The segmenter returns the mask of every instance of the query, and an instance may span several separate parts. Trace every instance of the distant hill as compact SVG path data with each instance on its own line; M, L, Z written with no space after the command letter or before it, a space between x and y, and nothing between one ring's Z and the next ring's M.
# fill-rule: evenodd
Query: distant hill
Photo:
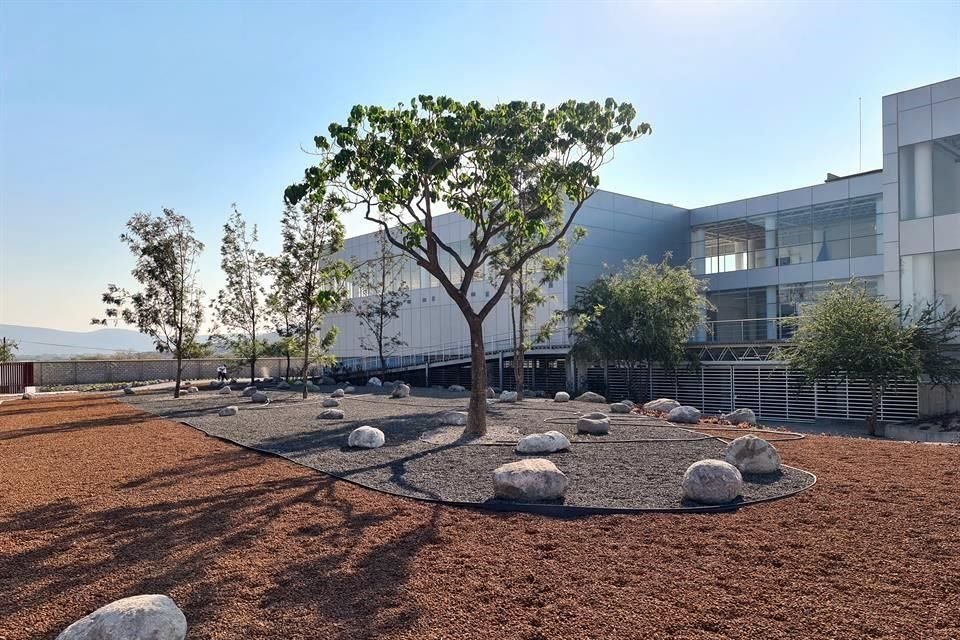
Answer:
M103 328L84 332L59 330L25 326L0 324L0 337L6 337L19 343L19 349L14 353L18 360L52 358L56 359L84 355L97 355L106 358L117 352L148 352L156 354L153 342L149 337L133 330L116 328Z

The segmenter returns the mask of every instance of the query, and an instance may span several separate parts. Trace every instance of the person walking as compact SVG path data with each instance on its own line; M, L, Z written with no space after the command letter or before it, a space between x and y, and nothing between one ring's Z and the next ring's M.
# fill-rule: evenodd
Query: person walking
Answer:
M217 369L217 376L218 382L226 382L227 378L227 369L225 365L220 365Z

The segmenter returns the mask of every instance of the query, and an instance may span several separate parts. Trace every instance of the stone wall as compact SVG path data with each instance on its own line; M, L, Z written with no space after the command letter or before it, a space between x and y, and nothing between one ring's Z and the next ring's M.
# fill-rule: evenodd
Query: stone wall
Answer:
M176 361L171 359L146 359L142 360L87 360L35 362L34 379L36 386L49 386L174 379L176 374ZM249 366L221 359L183 360L183 378L193 380L215 379L218 365L226 364L232 377L245 378L249 376ZM282 358L264 358L257 361L258 376L262 377L283 375L287 362Z

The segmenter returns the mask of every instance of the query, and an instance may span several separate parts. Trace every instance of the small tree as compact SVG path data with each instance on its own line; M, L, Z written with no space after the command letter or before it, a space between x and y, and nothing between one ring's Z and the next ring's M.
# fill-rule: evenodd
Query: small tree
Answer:
M301 200L298 205L287 205L282 220L282 255L275 261L278 290L286 292L294 304L295 313L290 316L294 327L292 334L301 338L303 346L303 366L300 375L305 377L311 363L318 360L317 356L325 354L334 343L338 327L330 327L320 338L315 334L322 329L324 315L342 307L344 295L344 282L350 271L346 263L331 256L343 247L344 228L338 217L340 203L334 198L309 197ZM307 387L304 383L303 398L307 398ZM317 350L311 355L313 346Z
M297 333L299 326L296 308L297 300L292 287L292 282L284 280L279 277L279 260L272 260L271 265L274 275L274 289L268 295L266 299L267 311L266 319L269 324L278 335L278 339L267 347L270 353L286 359L285 378L289 383L291 367L291 358L303 356L303 341Z
M801 316L793 320L796 331L782 350L784 360L789 367L800 372L806 384L825 383L844 377L866 380L870 390L871 409L866 421L869 435L875 435L883 390L892 383L901 379L914 379L923 374L929 375L937 385L960 380L960 362L945 353L945 348L960 335L960 312L955 308L943 313L939 304L928 304L915 315L908 309L904 313L869 292L862 283L852 280L844 285L834 285L817 301L803 308Z
M11 340L4 336L0 342L0 363L10 362L15 360L14 352L19 348L19 344L15 341Z
M216 319L225 332L217 335L218 341L228 346L236 357L249 365L251 382L256 376L256 362L266 342L258 337L263 328L267 311L265 301L266 294L262 279L268 265L267 255L257 249L258 233L256 225L248 232L247 224L237 207L233 204L233 212L224 227L221 249L221 267L225 276L225 285L212 304Z
M399 311L409 299L409 284L402 279L403 257L391 251L384 233L377 233L378 253L375 258L364 263L355 270L359 300L352 304L352 308L361 325L369 332L371 338L361 337L361 347L365 350L375 352L378 357L381 378L386 375L386 358L391 355L401 346L407 344L401 338L399 332L392 332L389 327L399 316Z
M471 393L466 433L477 436L486 433L486 356L482 324L506 292L514 274L533 256L555 245L568 231L581 208L599 185L598 170L610 159L616 146L651 130L646 123L634 126L635 111L630 104L607 99L604 103L567 101L552 109L535 102L513 102L486 108L475 102L461 103L446 97L422 96L394 109L355 105L345 125L329 125L330 140L320 135L314 139L321 158L319 166L307 169L304 182L287 187L285 199L293 204L309 194L334 192L348 208L359 209L367 219L380 225L388 241L433 276L462 313L469 329L471 348ZM486 303L475 308L469 290L482 267L507 251L506 235L530 241L502 271L503 277ZM457 212L470 226L468 249L462 253L445 240L434 220L445 208ZM560 203L564 198L568 206L566 216Z
M706 283L692 275L690 269L684 266L670 266L668 252L662 262L652 265L645 257L625 264L622 272L605 274L589 285L580 289L569 312L574 320L572 332L576 340L572 351L575 357L626 366L628 389L631 385L630 370L640 363L658 363L667 368L674 368L688 358L686 346L694 329L703 322L702 309L709 306L704 294Z
M171 352L177 361L174 397L179 397L182 378L182 360L203 350L196 340L203 317L202 291L197 280L197 261L205 245L195 238L192 225L188 219L171 209L164 208L162 214L155 217L146 213L136 213L127 223L127 231L119 237L137 260L131 274L141 286L141 291L131 292L111 283L101 299L107 307L104 318L91 320L92 324L105 325L111 322L115 325L120 321L137 327L140 332L153 338L156 349L160 352Z

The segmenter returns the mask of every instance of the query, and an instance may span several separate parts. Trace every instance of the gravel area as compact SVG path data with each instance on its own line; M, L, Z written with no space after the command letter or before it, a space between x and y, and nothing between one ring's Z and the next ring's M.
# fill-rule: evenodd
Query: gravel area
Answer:
M511 444L494 446L487 440L475 443L449 442L436 438L437 419L450 410L466 410L466 395L435 390L415 389L412 398L390 399L385 392L351 394L340 399L344 420L318 419L326 393L312 395L306 400L291 392L269 391L270 405L255 405L247 399L204 392L174 399L167 394L126 395L123 400L152 414L185 422L209 434L283 456L304 465L374 488L405 496L456 502L485 503L492 501L492 472L497 466L520 459ZM681 479L689 464L707 458L722 458L724 442L654 418L635 415L614 416L609 436L576 435L577 415L605 409L607 405L573 402L561 405L548 400L531 399L518 403L491 402L488 406L488 426L492 435L514 443L521 435L553 429L565 432L574 444L570 450L547 455L570 479L564 505L575 507L634 509L663 509L699 507L682 496ZM801 490L814 482L811 474L787 467L780 474L746 475L741 503L773 498ZM386 434L386 446L371 450L346 448L347 434L362 424L377 427ZM241 407L238 416L219 417L218 408L232 404Z
M75 619L112 600L138 593L167 593L188 616L190 640L357 640L484 640L719 639L956 640L960 635L956 604L960 595L960 447L817 436L780 445L785 461L818 474L817 488L790 499L726 514L655 514L561 519L525 514L495 514L423 504L361 489L273 457L263 456L205 436L194 429L152 417L107 398L73 395L0 404L0 638L7 640L52 639Z

